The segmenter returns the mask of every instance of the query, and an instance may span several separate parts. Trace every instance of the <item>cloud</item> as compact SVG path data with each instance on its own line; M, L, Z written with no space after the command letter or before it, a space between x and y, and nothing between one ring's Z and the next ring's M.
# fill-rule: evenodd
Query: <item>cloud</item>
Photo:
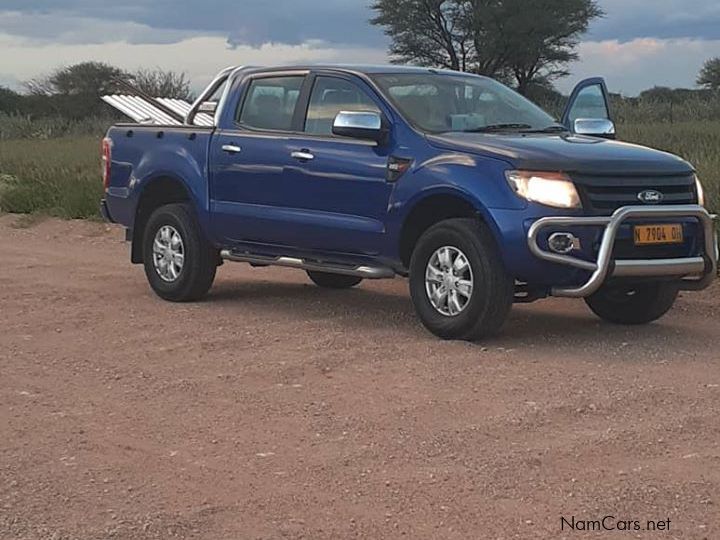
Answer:
M154 28L145 24L129 21L114 21L83 16L70 16L61 14L39 13L31 16L17 11L0 12L0 33L15 36L26 43L87 44L101 44L112 40L112 36L122 36L124 41L130 43L174 43L193 36L206 35L196 31Z
M371 26L368 21L373 15L370 0L206 0L200 4L195 0L116 0L112 2L93 0L2 0L0 11L14 11L32 17L90 18L115 24L132 23L156 29L207 34L220 33L236 44L258 46L268 42L298 44L311 40L367 46L375 46L386 41L381 29ZM720 3L716 0L597 0L608 16L593 24L589 38L593 41L616 40L627 41L642 37L665 39L720 39ZM39 39L43 36L42 27L24 23L13 33ZM122 36L117 30L108 36Z
M271 2L264 0L207 0L201 6L194 0L120 0L110 3L81 0L3 0L3 10L19 12L31 17L93 18L115 23L129 22L154 28L199 33L223 33L233 44L259 46L269 42L299 44L312 40L321 40L325 42L369 46L385 41L382 31L368 24L373 12L363 0L275 0ZM42 38L42 30L25 24L21 31L27 37Z
M366 62L387 63L385 48L355 47L337 47L315 42L296 45L278 44L266 44L258 47L244 46L230 47L225 38L217 36L204 36L188 38L174 43L131 43L120 41L105 43L85 44L30 41L7 34L0 34L0 49L3 53L0 69L0 81L27 80L57 67L87 60L103 61L127 70L155 66L187 73L196 89L200 89L212 79L218 71L230 65L268 65L314 63L362 63Z
M639 38L677 39L679 38L716 40L720 38L720 3L716 0L600 0L600 5L606 11L607 17L593 24L589 37L593 41L616 39L620 41L629 41Z
M619 92L629 95L636 95L643 90L656 85L674 87L694 87L696 78L705 59L715 56L720 56L720 40L640 38L624 42L617 40L594 41L582 43L579 49L580 61L571 66L572 75L559 83L559 88L567 93L577 81L583 78L595 76L606 77L611 92Z
M89 59L107 61L128 69L154 65L187 72L198 85L210 78L216 70L230 64L276 64L308 61L347 62L385 62L388 42L381 30L369 24L371 0L205 0L200 4L195 0L116 0L112 2L93 0L0 0L0 81L24 80L60 66ZM560 82L560 87L567 91L578 78L588 75L606 75L613 90L633 94L655 84L692 87L703 60L720 53L720 0L598 0L608 16L594 24L580 50L581 61L572 65L573 76Z
M121 0L111 3L81 0L3 0L0 15L0 80L17 88L17 80L26 80L61 66L87 60L101 60L126 69L155 66L187 72L197 87L210 79L218 70L231 64L254 64L267 65L287 63L338 62L348 63L387 62L387 42L380 31L367 23L372 12L359 0L277 0L271 3L260 0L207 0L200 10L194 0Z

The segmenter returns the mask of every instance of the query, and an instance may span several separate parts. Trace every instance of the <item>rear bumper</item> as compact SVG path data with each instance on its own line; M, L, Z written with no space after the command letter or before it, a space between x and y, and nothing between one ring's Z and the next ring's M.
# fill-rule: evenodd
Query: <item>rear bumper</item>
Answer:
M648 207L631 206L620 208L611 217L548 217L539 219L530 227L527 239L531 253L542 260L579 269L591 273L590 278L583 284L577 287L554 287L551 291L552 295L579 298L593 295L609 278L638 277L660 277L677 278L680 282L682 290L698 290L708 287L717 273L718 261L718 249L714 226L714 218L700 205L681 205L683 206ZM620 227L629 220L647 219L696 218L703 230L704 242L701 256L670 259L649 259L613 260L613 251ZM564 227L587 226L599 226L604 228L596 262L568 255L553 253L540 247L538 240L540 233L548 227Z

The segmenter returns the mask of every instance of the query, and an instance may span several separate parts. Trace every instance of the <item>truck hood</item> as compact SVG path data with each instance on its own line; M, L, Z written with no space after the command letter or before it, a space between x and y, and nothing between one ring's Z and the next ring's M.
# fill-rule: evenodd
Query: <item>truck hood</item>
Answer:
M493 134L471 133L449 133L427 136L428 140L433 146L446 150L469 153L502 159L511 163L515 168L530 170L547 170L597 175L672 175L689 174L695 171L693 167L681 158L668 153L632 144L591 137L562 134Z

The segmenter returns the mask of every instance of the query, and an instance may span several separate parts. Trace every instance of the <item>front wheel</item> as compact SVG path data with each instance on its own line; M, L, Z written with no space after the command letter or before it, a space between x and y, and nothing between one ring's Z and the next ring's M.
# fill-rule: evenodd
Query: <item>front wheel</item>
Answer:
M673 307L678 295L678 288L675 284L663 283L649 283L638 285L606 285L584 301L597 316L606 321L617 324L626 325L640 325L649 323L659 319L663 316Z
M218 261L218 253L204 236L190 205L181 203L165 205L155 210L148 220L144 233L143 241L145 273L154 292L163 299L174 302L187 302L201 299L207 294L215 278Z
M500 254L493 237L485 225L473 219L450 219L439 223L422 235L415 248L410 262L410 292L418 315L424 326L434 334L444 339L457 339L473 341L495 334L501 329L510 311L514 296L514 281L507 273L501 261Z

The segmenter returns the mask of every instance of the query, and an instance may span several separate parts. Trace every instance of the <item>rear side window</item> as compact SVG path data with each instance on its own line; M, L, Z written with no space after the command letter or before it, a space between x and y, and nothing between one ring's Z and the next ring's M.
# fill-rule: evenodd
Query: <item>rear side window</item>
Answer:
M292 123L301 88L304 81L305 76L291 76L289 77L276 77L255 79L252 81L243 105L237 119L239 124L255 129L279 131L291 131Z
M318 135L331 135L334 121L338 113L342 111L361 112L371 111L380 113L379 108L371 98L359 87L353 83L340 78L320 76L316 79L310 99L305 126L305 132Z

